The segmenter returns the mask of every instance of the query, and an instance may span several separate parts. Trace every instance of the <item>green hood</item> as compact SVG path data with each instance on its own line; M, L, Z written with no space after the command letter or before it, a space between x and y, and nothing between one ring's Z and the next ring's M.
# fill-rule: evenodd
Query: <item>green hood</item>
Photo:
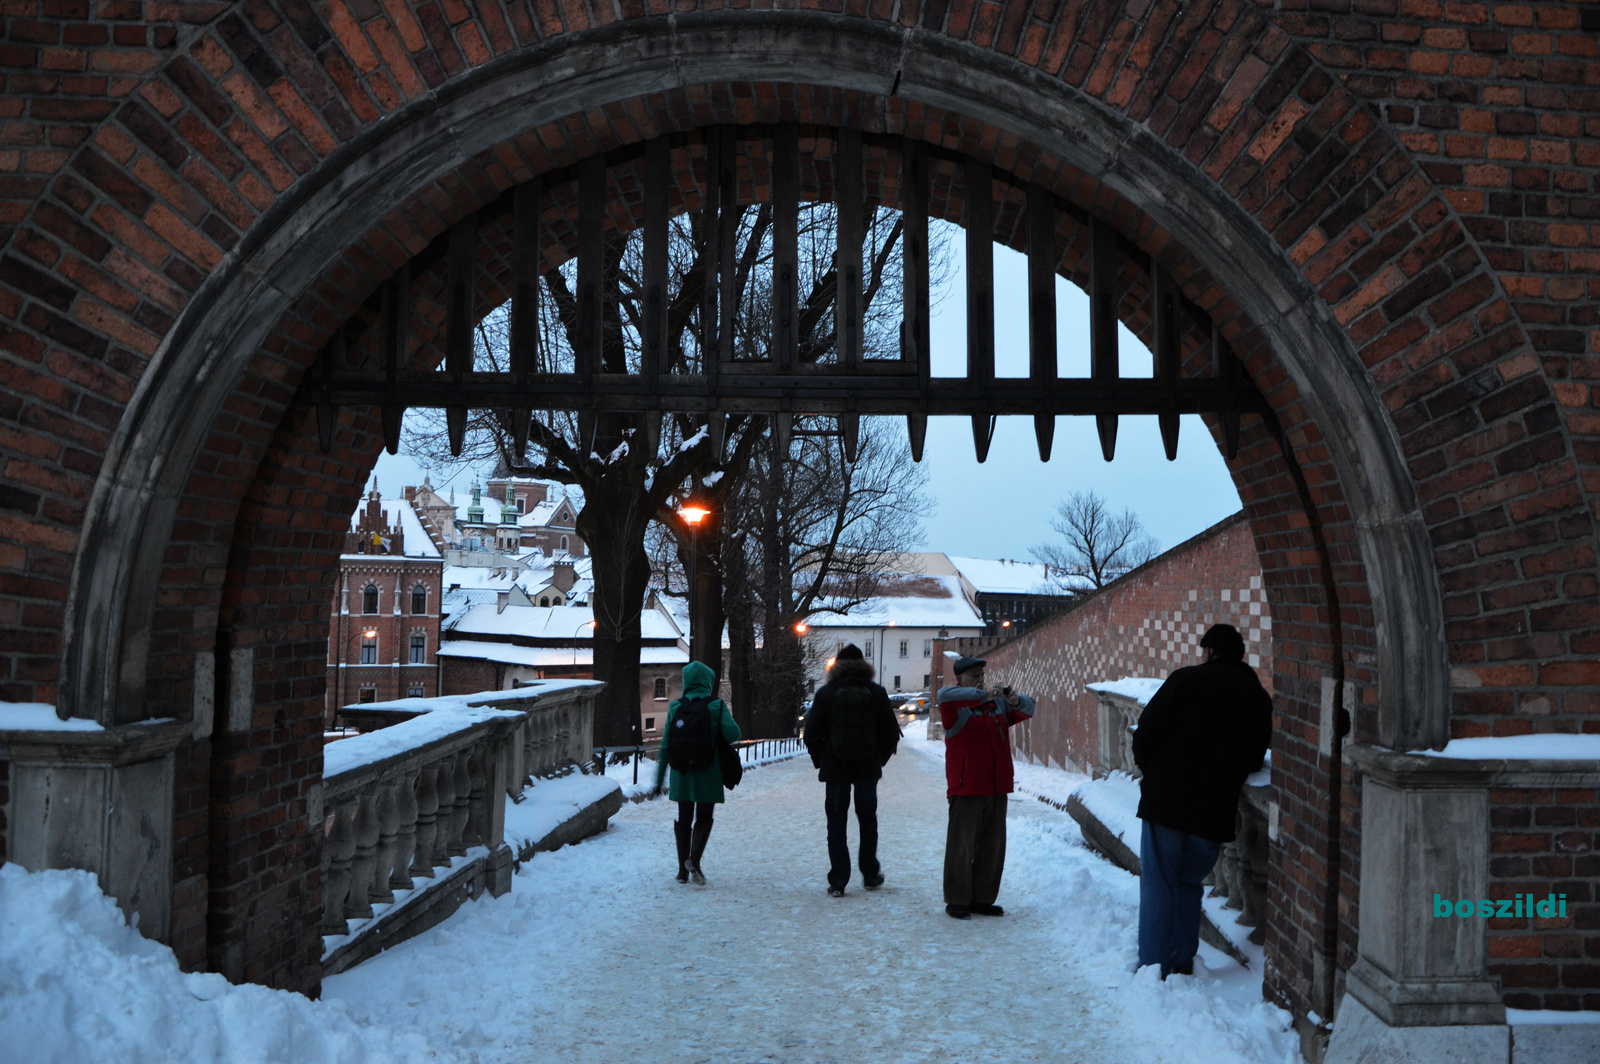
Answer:
M716 677L712 669L706 665L697 661L692 661L682 669L683 696L687 698L706 698L713 697L713 686Z

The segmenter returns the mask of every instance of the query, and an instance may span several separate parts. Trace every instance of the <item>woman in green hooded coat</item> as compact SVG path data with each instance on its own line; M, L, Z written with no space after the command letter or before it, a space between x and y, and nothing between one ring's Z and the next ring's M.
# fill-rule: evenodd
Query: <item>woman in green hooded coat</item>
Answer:
M720 762L721 751L717 750L709 767L696 772L682 772L674 768L670 769L669 799L678 803L679 815L674 825L679 867L676 881L705 885L700 862L713 825L714 805L725 801ZM692 661L682 669L683 697L671 703L663 731L659 755L656 788L660 791L664 776L668 771L668 740L681 705L687 699L709 699L708 710L712 726L729 743L738 742L741 732L726 704L713 696L714 672L703 663Z

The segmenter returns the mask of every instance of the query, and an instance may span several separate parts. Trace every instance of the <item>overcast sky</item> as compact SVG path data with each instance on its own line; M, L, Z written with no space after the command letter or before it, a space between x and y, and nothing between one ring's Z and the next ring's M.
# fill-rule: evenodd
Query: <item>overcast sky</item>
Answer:
M976 463L968 418L930 418L923 463L935 509L925 522L925 549L978 557L1027 559L1030 547L1051 540L1050 522L1060 501L1073 491L1093 490L1107 499L1114 509L1131 508L1163 548L1171 547L1240 509L1239 497L1218 451L1197 416L1183 417L1177 461L1166 461L1154 416L1121 418L1115 461L1106 464L1101 457L1092 417L1059 417L1050 464L1039 462L1030 417L1000 418L986 464ZM995 267L996 313L996 373L1001 376L1027 376L1026 259L1020 254L997 246ZM965 313L962 271L958 271L945 291L934 294L933 374L960 377L965 369ZM1059 375L1088 376L1088 300L1079 289L1062 279L1057 285ZM410 458L383 454L374 472L384 495L397 495L405 484L420 483L421 471ZM1150 352L1129 333L1121 329L1120 361L1124 376L1151 376ZM444 492L456 486L459 499L465 500L474 471L435 474L434 486ZM951 249L959 261L963 259L963 235L957 230Z

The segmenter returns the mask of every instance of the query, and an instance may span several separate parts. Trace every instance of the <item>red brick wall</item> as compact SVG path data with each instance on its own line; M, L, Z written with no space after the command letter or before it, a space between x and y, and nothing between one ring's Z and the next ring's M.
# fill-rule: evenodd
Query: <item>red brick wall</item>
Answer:
M344 555L340 563L340 580L348 595L336 587L331 601L326 688L327 718L330 724L339 706L359 702L362 688L374 688L376 701L407 697L413 684L422 686L425 698L438 693L439 668L436 654L439 644L442 601L442 562L377 555L356 557ZM361 649L365 631L378 632L378 665L361 666ZM411 591L419 584L427 588L427 611L420 615L411 613ZM373 614L362 614L364 589L369 583L378 586L378 611ZM422 634L425 640L424 663L417 665L410 663L410 640L413 634ZM400 589L400 614L393 612L397 583ZM340 612L348 604L349 614Z
M1084 684L1132 676L1163 678L1175 668L1199 662L1199 639L1213 623L1229 623L1240 630L1246 641L1247 658L1270 691L1272 684L1272 619L1262 587L1262 575L1248 521L1240 513L1178 546L1055 618L1042 622L1025 635L984 652L990 677L1034 696L1039 707L1034 720L1013 732L1018 753L1035 762L1087 772L1098 767L1099 742L1096 700Z

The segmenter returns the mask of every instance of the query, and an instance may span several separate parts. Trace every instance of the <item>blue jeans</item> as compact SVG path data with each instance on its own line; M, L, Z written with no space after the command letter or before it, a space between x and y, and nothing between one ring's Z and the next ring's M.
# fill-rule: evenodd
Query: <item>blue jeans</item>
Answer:
M1163 979L1175 969L1190 967L1198 948L1198 932L1201 915L1202 883L1219 857L1220 844L1180 831L1142 820L1139 935L1139 965L1158 964Z
M847 821L853 786L859 831L859 866L865 882L870 883L879 875L880 867L877 857L877 780L851 784L847 782L830 782L826 784L825 806L830 867L828 878L830 887L843 888L849 881L851 869L847 840Z

